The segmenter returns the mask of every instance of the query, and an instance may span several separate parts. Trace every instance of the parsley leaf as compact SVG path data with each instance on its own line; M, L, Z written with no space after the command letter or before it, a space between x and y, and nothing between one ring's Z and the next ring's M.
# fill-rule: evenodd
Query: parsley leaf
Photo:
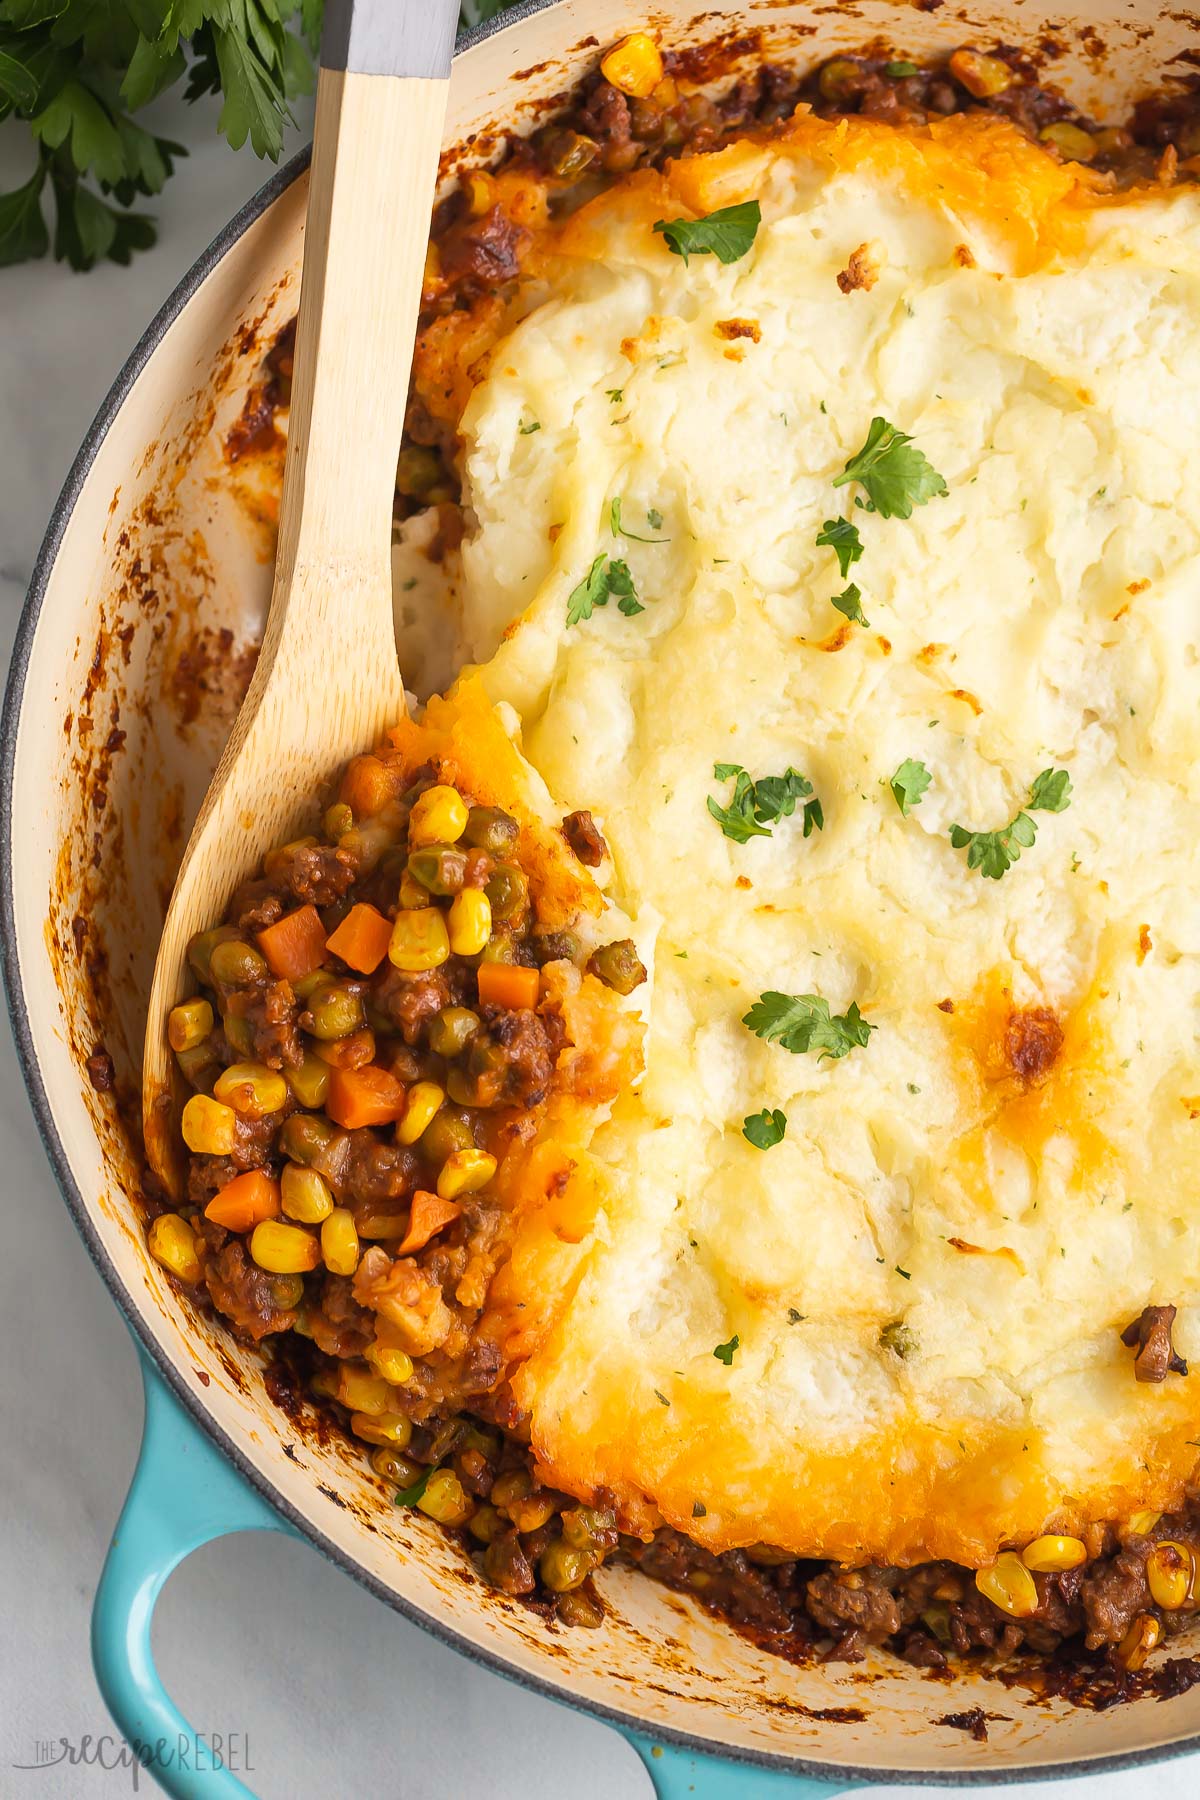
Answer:
M615 387L605 391L608 399L614 404L620 403L623 399L623 388L619 387Z
M931 498L947 496L948 490L944 478L935 470L921 451L913 446L913 439L879 416L872 420L867 438L860 450L848 460L842 473L833 480L833 487L840 487L856 481L862 485L868 496L867 508L883 517L910 518L914 506L926 504Z
M688 263L692 254L715 254L721 263L730 264L741 259L751 248L761 222L761 210L757 199L720 209L696 220L678 219L672 221L658 220L653 227L654 232L662 234L669 249Z
M841 517L824 521L815 541L818 546L829 546L835 550L842 579L846 579L850 569L862 556L864 547L857 527L852 521Z
M901 763L889 783L891 792L902 815L907 816L920 801L932 782L932 776L922 761L910 758Z
M901 79L913 76L919 72L917 64L906 60L891 61L885 65L884 72L890 79Z
M919 1344L916 1335L908 1325L901 1321L891 1321L880 1330L878 1341L880 1347L891 1351L902 1360L906 1360L918 1352Z
M663 516L657 508L652 507L647 509L647 521L652 530L660 530L663 523Z
M610 529L613 536L624 536L638 542L652 544L668 542L668 539L645 537L631 531L622 524L622 498L616 495L610 503ZM655 515L659 527L662 523L661 515Z
M438 1465L428 1466L413 1484L397 1493L394 1498L394 1505L408 1507L415 1506L424 1495L430 1479L437 1469Z
M712 1352L713 1356L727 1366L731 1366L734 1354L740 1345L740 1337L735 1333L728 1342L716 1346Z
M569 627L590 618L594 609L606 605L611 595L617 597L619 611L626 616L633 616L646 610L637 597L631 573L626 562L620 559L610 559L604 552L595 558L582 582L577 585L568 598L567 623Z
M859 623L862 627L867 627L869 623L862 610L860 589L854 583L850 583L841 595L831 596L831 603L838 612L842 614L850 621Z
M663 1406L669 1408L671 1403L668 1398L661 1393L656 1387L653 1391L656 1398Z
M876 1027L861 1017L856 1001L852 1003L844 1015L831 1015L828 1002L816 995L793 996L770 990L762 994L741 1021L756 1035L770 1043L776 1043L793 1053L820 1051L820 1060L838 1060L847 1055L852 1048L865 1046Z
M763 1110L744 1119L742 1134L751 1145L761 1150L766 1150L782 1141L786 1133L787 1117L781 1109Z
M519 434L524 436L533 434L541 429L541 425L540 421L535 420L528 423L522 423L519 428Z
M803 836L808 839L814 829L823 829L823 813L819 799L814 798L812 784L790 765L782 776L767 776L755 782L741 765L720 763L714 765L714 778L718 780L735 779L735 788L730 805L724 808L711 795L707 800L708 812L720 824L725 836L743 844L755 836L771 837L769 826L794 813L797 800L805 799Z
M992 832L975 832L956 824L950 828L950 842L955 849L968 849L968 868L979 871L984 878L998 880L1018 861L1022 850L1032 846L1037 836L1037 825L1030 812L1036 810L1062 813L1070 804L1071 782L1066 770L1046 769L1032 783L1026 810L1021 810L1008 826Z

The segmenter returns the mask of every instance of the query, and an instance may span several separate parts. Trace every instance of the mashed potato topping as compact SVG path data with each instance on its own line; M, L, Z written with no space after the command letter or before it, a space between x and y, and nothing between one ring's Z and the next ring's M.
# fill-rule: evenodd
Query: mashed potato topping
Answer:
M1005 123L974 118L918 130L801 117L784 132L618 184L557 229L542 255L546 297L496 344L464 412L463 632L491 699L514 709L523 750L562 809L591 808L612 852L599 877L632 924L648 968L646 1072L562 1181L538 1190L494 1296L545 1480L587 1497L611 1489L629 1518L674 1523L716 1550L759 1541L845 1561L987 1560L1000 1544L1177 1499L1196 1459L1196 1376L1140 1385L1119 1332L1150 1303L1176 1304L1175 1348L1199 1356L1200 993L1200 199L1192 189L1104 199ZM949 489L903 519L863 509L864 488L833 485L878 416L911 435ZM858 1007L874 1031L837 1060L761 1042L741 1020L767 989ZM806 838L803 807L744 844L727 837L705 803L731 800L713 765L808 778L824 819ZM986 879L948 834L1007 826L1047 767L1069 771L1070 806L1036 813L1037 837L1000 879ZM764 220L751 250L734 263L672 254L652 224L754 199ZM568 600L601 554L626 562L641 612L605 605L570 625ZM845 575L817 534L839 516L857 526L864 553ZM905 761L921 762L932 781L905 815L889 783ZM783 1142L757 1149L742 1122L765 1107L787 1115ZM866 626L831 605L851 580Z

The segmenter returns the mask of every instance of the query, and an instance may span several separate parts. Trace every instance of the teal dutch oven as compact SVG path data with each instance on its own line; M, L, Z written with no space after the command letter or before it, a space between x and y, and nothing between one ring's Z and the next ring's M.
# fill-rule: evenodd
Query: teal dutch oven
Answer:
M304 155L279 172L234 219L173 293L120 373L78 455L46 533L16 641L3 721L2 832L5 975L17 1045L40 1130L68 1206L139 1347L146 1398L142 1452L97 1591L92 1644L100 1686L120 1728L169 1793L195 1800L231 1800L248 1792L228 1769L199 1773L155 1752L191 1729L158 1680L149 1643L155 1601L170 1572L197 1547L236 1530L277 1530L303 1536L388 1605L488 1668L615 1725L637 1749L660 1796L820 1795L880 1783L995 1783L1131 1766L1200 1748L1200 1687L1171 1701L1096 1712L1003 1690L975 1669L948 1688L901 1662L798 1666L766 1653L690 1601L620 1568L601 1572L606 1619L596 1631L551 1631L534 1613L464 1577L463 1552L427 1519L394 1506L356 1447L300 1432L266 1393L262 1364L170 1285L147 1255L135 1207L138 1156L111 1095L92 1087L86 1060L102 1043L128 1091L136 1093L149 980L173 867L222 745L267 604L276 484L261 463L230 465L221 446L258 378L263 350L296 308L307 192ZM522 128L593 63L597 48L646 21L671 48L715 35L749 38L745 53L807 65L881 35L919 56L975 36L1030 46L1058 27L1059 13L1042 0L992 0L946 14L893 0L852 0L838 6L723 0L695 16L694 0L658 0L643 13L628 0L531 0L459 40L446 141L485 161L498 128ZM1139 0L1091 0L1087 34L1063 29L1055 74L1087 107L1117 113L1189 47L1186 17ZM941 1722L950 1707L1004 1712L983 1744Z

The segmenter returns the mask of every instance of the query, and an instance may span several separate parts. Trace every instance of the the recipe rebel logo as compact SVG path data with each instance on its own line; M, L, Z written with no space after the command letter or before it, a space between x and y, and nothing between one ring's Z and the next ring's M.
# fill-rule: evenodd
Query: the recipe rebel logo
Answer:
M58 1768L94 1768L108 1772L128 1771L133 1792L139 1793L143 1770L155 1776L160 1772L185 1771L200 1774L227 1772L238 1776L253 1773L249 1736L244 1732L204 1732L183 1733L148 1741L137 1739L129 1741L108 1733L97 1735L86 1733L75 1739L62 1735L34 1740L32 1759L10 1762L10 1768L25 1773L38 1773Z

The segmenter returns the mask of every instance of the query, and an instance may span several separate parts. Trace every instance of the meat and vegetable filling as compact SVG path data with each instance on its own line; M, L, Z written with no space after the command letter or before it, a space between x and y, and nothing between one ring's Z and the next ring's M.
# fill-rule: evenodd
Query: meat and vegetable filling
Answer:
M595 918L565 923L541 904L542 863L530 850L527 822L478 796L460 770L413 757L411 743L352 763L317 835L274 850L188 954L199 992L170 1015L170 1041L193 1092L182 1117L189 1158L186 1203L151 1222L151 1251L181 1281L204 1289L240 1336L258 1343L287 1333L313 1393L333 1408L401 1502L459 1529L489 1582L574 1624L597 1625L603 1613L588 1578L605 1559L624 1559L782 1646L849 1660L883 1644L920 1667L942 1669L954 1655L1083 1644L1129 1676L1200 1607L1200 1507L1087 1527L1081 1536L1044 1535L977 1571L946 1562L858 1569L802 1561L766 1545L714 1555L677 1530L638 1531L603 1491L586 1503L541 1483L528 1423L508 1384L508 1345L488 1298L511 1238L512 1170L537 1144L563 1094L604 1106L617 1091L579 1080L624 1033L620 1078L631 1079L627 1021L646 971L630 938L596 939ZM1062 160L1084 162L1114 186L1190 174L1200 148L1200 111L1193 91L1142 103L1126 127L1099 127L1036 78L1016 53L965 48L928 68L896 56L839 57L806 76L766 66L715 97L689 86L689 66L638 33L611 52L564 114L511 147L494 169L472 173L436 213L408 429L397 478L397 517L438 509L437 552L461 537L457 422L463 399L446 374L495 342L506 302L546 213L566 214L633 169L714 146L808 106L823 117L852 113L904 125L979 107L1003 114ZM1131 1380L1155 1382L1187 1370L1170 1341L1173 1307L1152 1306L1126 1330ZM558 835L581 874L604 864L608 848L590 813L564 817ZM268 360L272 397L285 405L292 349L286 335Z

